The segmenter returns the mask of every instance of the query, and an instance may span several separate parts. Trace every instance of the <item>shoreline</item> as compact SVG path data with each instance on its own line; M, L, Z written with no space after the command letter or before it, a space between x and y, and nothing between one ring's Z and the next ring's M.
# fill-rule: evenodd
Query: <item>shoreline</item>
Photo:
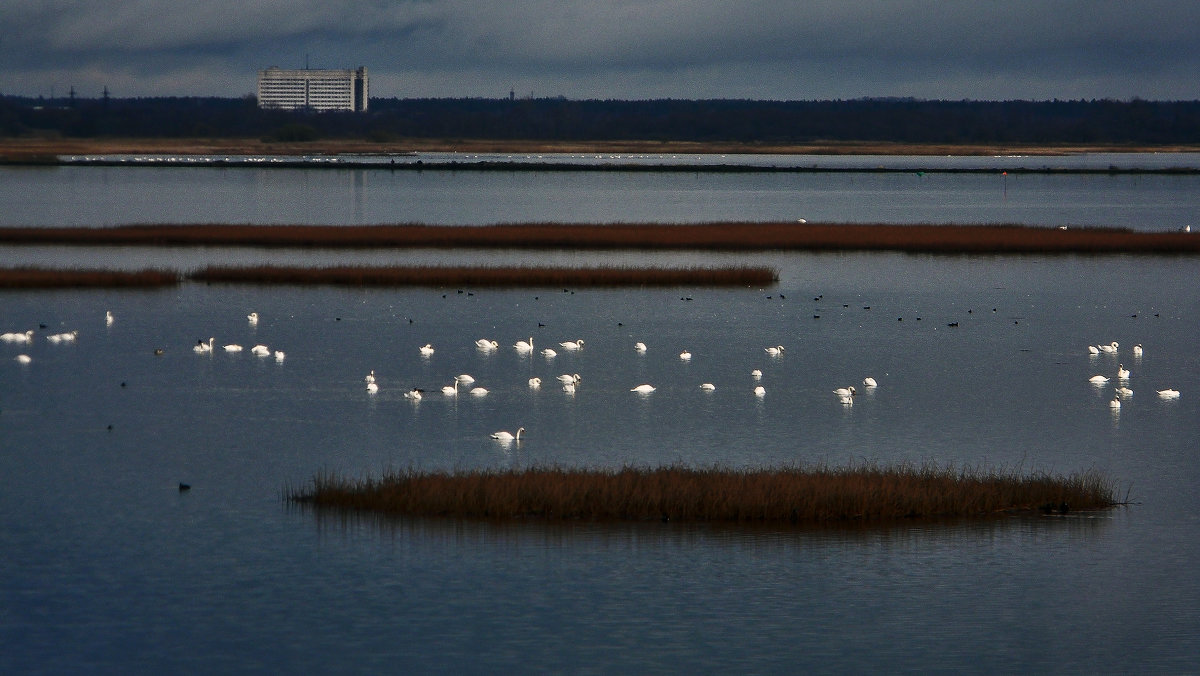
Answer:
M876 142L818 142L798 144L631 141L568 141L457 139L432 139L414 138L383 142L348 139L329 139L306 142L269 142L251 138L186 138L164 139L114 138L56 138L10 137L0 139L0 163L49 161L56 156L75 155L171 154L176 155L256 155L275 156L298 155L396 155L420 152L473 153L742 154L883 155L973 156L1018 155L1050 156L1089 153L1170 153L1200 152L1198 144L1144 145L1091 144L1081 145L995 144L923 144Z
M887 251L946 254L1119 254L1200 255L1200 232L1146 232L1112 228L1075 228L1008 225L927 225L727 222L691 224L585 224L539 223L466 226L416 225L343 226L194 224L188 225L137 225L106 227L0 227L0 245L136 246L159 247L226 246L269 248L380 249L393 248L466 249L634 250L646 251L689 250L718 251Z

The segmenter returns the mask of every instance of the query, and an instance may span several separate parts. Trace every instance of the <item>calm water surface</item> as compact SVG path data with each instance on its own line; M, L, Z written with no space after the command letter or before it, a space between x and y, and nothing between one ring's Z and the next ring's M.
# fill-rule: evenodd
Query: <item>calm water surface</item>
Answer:
M1112 256L1063 258L772 254L754 258L779 269L781 283L769 289L568 290L340 290L188 285L163 291L0 292L0 331L36 330L32 345L0 344L0 665L4 671L361 671L784 672L809 671L1178 672L1191 670L1200 644L1198 445L1200 438L1200 291L1195 260ZM280 493L327 469L359 477L388 467L495 468L548 464L597 467L675 463L756 467L803 463L916 463L1070 473L1094 468L1112 478L1137 504L1102 514L824 530L652 524L517 524L338 517L287 507ZM190 346L211 335L216 343L263 344L287 352L282 363L244 353L196 355ZM1092 387L1090 375L1115 375L1119 363L1131 369L1134 394L1115 415L1108 406L1115 383ZM582 352L521 356L510 345L531 335L538 349L582 337ZM881 384L844 408L830 391L870 375ZM489 395L443 397L439 387L468 372ZM732 257L683 254L639 261L725 263ZM487 435L522 425L528 430L521 444L501 445ZM566 395L551 379L565 372L583 376L576 395ZM1116 340L1121 353L1089 357L1086 345ZM76 344L51 345L44 335L78 329ZM766 397L753 396L753 368L762 369ZM473 342L486 336L501 343L496 352L479 352ZM368 395L362 377L374 369L382 389ZM645 398L627 390L645 381L659 389ZM1171 386L1184 394L1168 402L1153 391ZM411 386L427 390L417 404L402 397ZM774 360L762 348L779 343L788 349ZM175 253L184 264L212 253Z
M569 223L747 221L797 220L874 223L1015 223L1037 225L1113 226L1144 230L1176 230L1186 226L1200 227L1200 175L1034 175L902 173L796 174L725 174L602 172L390 171L366 169L330 169L127 167L0 168L0 226L105 226L139 223L376 224L380 223L479 224L514 222L565 222ZM946 158L893 158L888 161L928 161Z

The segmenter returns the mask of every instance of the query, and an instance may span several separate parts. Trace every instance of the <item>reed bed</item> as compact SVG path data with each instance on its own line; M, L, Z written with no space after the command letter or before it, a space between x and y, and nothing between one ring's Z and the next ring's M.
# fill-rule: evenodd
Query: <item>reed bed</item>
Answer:
M188 275L189 279L210 283L243 283L292 285L323 284L361 286L420 286L437 287L598 286L766 286L777 282L777 273L770 268L760 267L707 268L703 267L671 268L596 267L592 268L550 267L464 267L442 266L412 267L372 267L350 266L309 268L265 266L246 267L209 267Z
M777 250L845 251L870 250L960 254L1036 253L1041 254L1100 253L1200 254L1200 233L1135 231L1116 228L1061 228L1014 225L846 224L782 222L716 222L696 224L583 224L545 223L449 226L407 224L360 226L199 224L187 225L133 225L108 228L66 227L31 228L15 227L0 228L0 243L17 244L300 247L331 248L473 248L662 250L681 249L740 251Z
M146 269L135 271L119 271L88 269L52 269L32 267L0 269L0 288L15 289L84 288L140 288L177 286L181 280L180 274L173 271L158 269Z
M516 519L597 520L823 523L921 518L982 517L1018 512L1056 512L1105 509L1118 504L1114 485L1095 471L1067 476L945 469L934 467L789 468L766 470L696 469L676 466L653 469L627 467L614 471L554 468L453 472L391 471L376 479L353 480L327 473L317 475L306 489L286 491L288 500L320 508L370 511L394 515Z

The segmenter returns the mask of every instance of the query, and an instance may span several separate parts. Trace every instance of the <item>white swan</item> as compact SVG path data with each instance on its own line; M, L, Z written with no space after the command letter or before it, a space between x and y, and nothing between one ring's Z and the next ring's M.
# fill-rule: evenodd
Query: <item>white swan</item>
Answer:
M1174 399L1180 397L1180 392L1174 389L1167 388L1169 389L1159 390L1157 392L1158 396L1165 399Z
M62 333L49 335L46 337L49 342L56 344L63 342L74 342L79 331L71 331Z
M444 395L451 396L456 396L458 393L458 380L453 381L453 385L444 386L440 389Z
M1123 364L1119 364L1118 372L1117 373L1117 377L1122 380L1127 380L1130 376L1130 371L1124 368Z
M635 343L634 348L638 353L644 353L647 351L647 347L645 343L640 341Z
M488 394L488 389L481 387L474 387L469 392L470 394L476 396L484 396Z
M213 351L214 338L211 336L207 343L203 342L202 340L198 340L196 345L193 346L193 350L198 354L209 353Z
M507 431L499 431L492 434L489 436L493 439L506 442L513 441L520 441L520 434L524 431L525 427L519 427L515 435Z
M1117 341L1113 341L1107 345L1099 345L1098 347L1102 352L1111 354L1118 352L1119 344Z
M34 333L31 329L22 333L11 332L0 334L0 339L5 342L20 343L28 343L32 342L32 337Z
M776 346L764 348L764 349L767 354L771 356L778 356L783 353L785 348L781 345Z
M422 400L422 392L419 388L414 388L404 393L404 397L411 400L418 401Z
M519 341L513 345L518 352L525 353L531 352L534 348L533 347L533 342L532 337L529 337L528 342L524 341Z
M274 357L277 363L281 363L285 360L286 356L285 352L281 350L275 350L274 353Z
M1108 382L1109 379L1107 377L1100 375L1095 375L1090 378L1089 382L1095 385L1102 385Z
M379 388L377 383L373 382L369 382L366 386L367 392L372 394L377 393Z
M565 349L572 351L577 350L582 348L584 344L584 340L577 340L575 341L560 342L559 345Z
M700 389L706 391L714 391L717 387L712 383L704 383L700 385Z
M266 345L258 344L251 348L251 352L255 355L261 357L265 357L270 355L271 351Z
M493 350L498 348L498 342L486 339L479 339L475 341L476 348L487 351Z
M564 383L562 387L563 391L569 394L575 394L576 390L576 386L574 382L568 382Z
M229 344L222 347L227 352L240 352L244 349L241 345L237 344Z
M464 385L469 385L475 382L475 379L471 376L467 374L461 374L456 377L456 381Z
M1115 391L1118 396L1122 398L1128 398L1133 396L1134 392L1133 390L1127 387L1118 387Z
M844 388L838 388L833 391L838 397L853 397L856 393L856 389L852 386Z
M635 392L641 394L647 394L652 392L656 389L654 386L647 384L643 384L631 389L630 392Z
M863 381L863 385L868 388L874 388L878 386L877 381L872 377L866 377Z
M533 377L528 380L528 384L531 389L536 389L540 388L542 380L538 377Z
M1089 354L1094 355L1098 355L1100 352L1100 347L1093 345L1088 345Z
M422 356L431 356L435 351L431 344L426 344L419 349Z
M1119 398L1114 397L1109 403L1109 407L1113 409L1119 409L1121 406L1121 402Z
M32 362L32 358L26 354L20 354L15 357L16 361L21 364L28 364Z
M692 358L692 354L686 349L680 353L679 358L684 361L688 361Z
M842 405L847 406L853 406L854 401L854 397L849 395L844 396L839 396L839 401Z
M542 355L549 359L555 358L557 356L557 352L555 350L548 348L541 350Z
M250 325L257 325L259 320L259 316L257 312L252 312L247 315L247 319Z
M115 319L111 311L106 311L106 325L110 326L114 323Z
M757 380L762 378L763 374L760 369L755 369L750 372L751 377Z
M764 387L760 385L755 387L753 391L756 396L761 397L765 396L766 391Z
M372 383L376 382L376 379L373 368L364 378L364 381L368 383Z
M565 384L569 384L573 385L579 383L581 379L580 375L576 373L572 375L565 374L557 376L557 380Z
M1132 349L1133 355L1138 358L1142 357L1144 352L1143 348L1141 344L1136 344Z

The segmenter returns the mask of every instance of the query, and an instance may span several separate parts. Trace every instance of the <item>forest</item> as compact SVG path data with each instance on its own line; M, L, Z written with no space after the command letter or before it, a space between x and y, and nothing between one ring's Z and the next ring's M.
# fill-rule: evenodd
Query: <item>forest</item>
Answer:
M575 141L679 141L771 144L852 141L945 144L1095 144L1160 145L1200 143L1200 101L1095 100L1049 101L950 101L895 98L811 101L707 100L573 100L562 98L371 99L367 113L323 113L259 109L254 97L62 98L53 99L0 96L0 137L55 136L74 138L252 138L293 142L320 139L360 139L384 142L410 138Z

